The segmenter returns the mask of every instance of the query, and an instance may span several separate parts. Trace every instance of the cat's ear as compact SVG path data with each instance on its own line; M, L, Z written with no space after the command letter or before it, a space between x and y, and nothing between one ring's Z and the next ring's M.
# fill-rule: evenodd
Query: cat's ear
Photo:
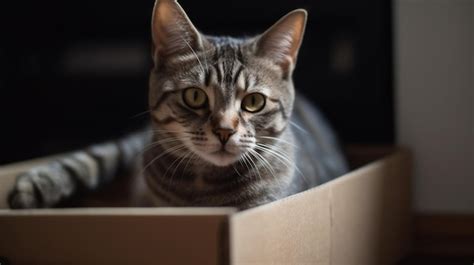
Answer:
M152 20L152 38L153 42L152 55L155 61L180 53L190 53L202 49L203 45L203 38L189 19L185 12L176 0L156 0Z
M298 52L303 38L307 17L307 12L303 9L297 9L287 14L261 35L257 38L257 55L265 57L273 61L279 65L286 71L291 71L296 62Z

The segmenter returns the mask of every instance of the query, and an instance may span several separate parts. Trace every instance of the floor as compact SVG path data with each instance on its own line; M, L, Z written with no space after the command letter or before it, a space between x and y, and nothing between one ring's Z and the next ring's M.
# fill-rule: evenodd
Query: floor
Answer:
M446 256L440 255L442 256L434 255L414 255L409 257L402 260L398 265L418 265L422 264L422 265L426 264L431 265L474 265L474 256Z
M401 261L398 265L413 265L417 264L442 265L474 265L474 238L470 236L467 237L456 235L454 236L430 237L416 238L415 243L414 252L406 258Z

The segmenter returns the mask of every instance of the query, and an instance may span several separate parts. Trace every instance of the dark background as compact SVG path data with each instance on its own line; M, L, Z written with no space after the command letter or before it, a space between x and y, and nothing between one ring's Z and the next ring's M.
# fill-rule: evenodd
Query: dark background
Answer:
M79 1L23 1L3 5L3 29L0 38L0 125L0 164L68 150L120 135L141 125L147 119L146 112L148 72L151 66L150 47L150 21L154 1L101 1L83 0ZM394 139L391 28L391 1L374 0L256 1L180 0L181 4L198 29L207 34L252 35L263 31L292 9L302 7L309 11L308 25L294 77L297 89L311 98L327 116L340 136L343 143L392 143Z

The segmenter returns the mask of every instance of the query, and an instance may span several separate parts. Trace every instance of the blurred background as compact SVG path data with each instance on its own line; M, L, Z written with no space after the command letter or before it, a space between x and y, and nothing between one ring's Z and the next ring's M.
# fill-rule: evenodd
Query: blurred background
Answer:
M139 115L147 109L148 72L151 66L150 47L150 20L154 1L100 1L84 0L79 2L55 1L28 1L9 3L4 19L6 27L0 43L0 79L2 127L0 141L0 164L68 150L120 135L127 131L140 126L147 119L147 115ZM197 28L207 34L222 34L235 36L259 34L288 12L296 8L306 8L309 12L308 26L294 77L297 89L309 96L322 109L336 129L344 143L394 143L394 129L392 77L391 2L372 0L354 1L348 0L288 1L276 0L260 1L240 0L227 1L209 0L203 1L181 0L181 4Z

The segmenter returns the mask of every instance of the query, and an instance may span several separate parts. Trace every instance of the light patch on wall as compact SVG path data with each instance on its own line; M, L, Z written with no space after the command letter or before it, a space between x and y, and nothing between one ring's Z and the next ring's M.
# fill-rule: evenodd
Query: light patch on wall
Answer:
M341 75L348 75L352 73L354 69L355 65L355 54L354 41L350 38L346 36L339 36L334 38L332 42L330 52L329 65L331 72Z
M114 43L116 42L105 42L95 43L88 42L84 43L78 43L70 47L64 52L60 62L62 72L68 75L138 75L142 74L146 71L148 64L148 47L140 43L126 42Z

